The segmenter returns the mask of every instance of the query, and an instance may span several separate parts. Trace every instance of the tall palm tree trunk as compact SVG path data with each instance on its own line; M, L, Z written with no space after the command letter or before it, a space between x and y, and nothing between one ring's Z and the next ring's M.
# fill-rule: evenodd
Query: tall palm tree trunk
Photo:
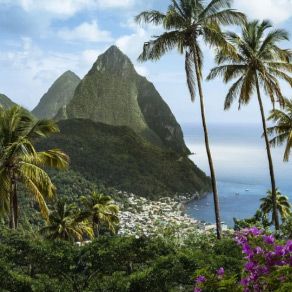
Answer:
M274 170L273 163L270 146L267 131L266 121L264 109L262 101L261 96L258 79L257 75L256 78L256 85L258 100L260 108L261 114L265 140L268 159L271 182L272 192L273 212L273 216L275 223L275 230L279 230L280 225L279 223L279 219L277 209L277 194Z
M9 205L10 210L9 219L9 228L11 229L15 229L15 221L14 210L13 197L14 197L12 189L11 189L9 201L10 207Z
M14 190L13 188L13 209L14 219L15 229L19 228L18 227L18 203L17 190L17 186L16 181L14 181L13 186Z
M16 219L15 208L15 202L16 184L14 174L12 168L11 168L9 172L10 172L11 185L9 203L10 212L9 219L9 228L12 229L16 229L16 224L15 217Z
M95 237L98 238L100 234L100 219L98 218L94 219L92 221L92 226L94 234Z
M208 160L210 171L212 187L214 203L216 226L217 238L221 240L222 234L222 230L220 214L219 200L217 187L215 171L211 152L209 142L208 130L206 120L205 113L204 98L201 81L201 76L199 68L199 64L197 52L195 45L193 49L194 55L195 67L197 80L200 99L201 116L204 132L205 143Z

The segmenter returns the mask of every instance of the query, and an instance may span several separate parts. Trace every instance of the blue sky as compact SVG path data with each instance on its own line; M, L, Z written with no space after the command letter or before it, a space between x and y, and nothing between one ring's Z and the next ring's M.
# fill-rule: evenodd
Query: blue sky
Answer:
M144 42L161 31L157 28L149 26L140 27L134 23L133 19L140 11L148 9L156 9L165 10L168 4L167 0L28 0L0 0L0 37L1 41L0 52L0 91L27 108L32 109L56 78L65 71L70 69L82 77L86 74L99 54L106 50L110 45L115 44L132 59L138 72L153 82L176 116L179 122L199 122L199 105L197 101L193 104L190 100L185 81L183 60L181 56L174 52L154 63L149 62L141 64L135 62ZM238 113L236 106L229 112L223 112L223 101L228 88L219 81L204 82L204 89L206 97L207 116L210 123L254 123L259 121L258 107L255 101ZM250 18L271 19L277 27L286 28L292 35L292 0L235 0L235 7L247 13ZM213 66L212 53L209 48L205 48L205 74ZM283 90L287 96L292 98L290 89L284 85ZM292 48L292 42L282 45ZM270 109L270 104L266 101L266 109Z

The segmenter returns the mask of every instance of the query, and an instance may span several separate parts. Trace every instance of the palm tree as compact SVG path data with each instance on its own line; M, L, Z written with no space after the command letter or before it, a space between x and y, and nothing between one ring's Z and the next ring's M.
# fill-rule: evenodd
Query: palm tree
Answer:
M268 137L264 108L261 95L260 86L263 88L266 94L274 105L277 100L281 105L284 100L279 83L278 79L282 79L288 82L292 87L292 79L286 72L292 72L292 66L289 62L292 56L292 52L289 50L281 49L277 44L284 40L288 40L288 33L284 30L275 29L268 31L272 26L269 21L254 21L245 23L242 27L242 31L241 35L231 32L226 34L230 43L234 48L234 50L219 50L216 57L216 60L219 66L213 69L208 77L209 80L221 75L225 83L235 79L237 80L231 87L225 99L225 110L229 109L236 98L238 98L239 106L248 104L255 92L257 96L261 114L268 159L271 181L274 206L273 210L274 214L276 231L279 229L279 222L276 205L276 185L271 152Z
M94 192L89 196L82 196L80 199L84 207L84 211L81 213L81 217L86 218L91 221L95 236L98 238L101 225L105 224L110 231L115 232L119 221L118 215L119 209L110 196L108 196L98 193Z
M54 197L55 191L55 187L51 181L49 175L44 171L43 167L50 167L58 169L66 169L68 166L68 158L63 152L58 149L38 152L34 147L33 142L36 138L43 138L49 136L50 134L58 132L58 127L53 121L41 120L36 120L26 111L17 105L8 110L0 109L0 205L2 213L6 214L10 214L9 224L10 228L17 228L18 224L18 184L21 183L31 193L33 198L38 203L41 212L44 218L48 219L48 210L45 199Z
M93 238L93 231L88 221L80 218L80 213L76 206L72 204L68 205L65 200L60 200L56 203L55 208L49 215L49 221L47 225L39 231L48 239L53 240L59 239L73 242L78 241L83 241L84 237Z
M217 231L217 238L220 239L222 233L218 195L215 172L210 147L205 112L204 98L202 84L202 77L203 55L201 44L204 43L213 46L224 46L227 51L229 49L219 25L239 24L245 20L245 15L230 8L232 0L213 0L208 3L202 0L172 0L170 6L165 14L158 11L144 11L135 18L138 23L150 23L156 25L162 25L165 30L163 34L152 39L144 45L143 51L139 58L140 61L153 60L158 60L163 55L176 47L181 54L185 54L185 67L187 82L192 101L195 101L196 89L197 87L200 99L201 114L206 148L210 170L213 194Z
M269 135L274 135L274 138L271 139L270 144L275 147L277 145L282 145L286 142L285 150L283 159L285 162L289 161L290 154L292 145L292 100L286 99L285 98L284 103L283 110L277 109L272 110L268 120L273 121L276 125L267 129Z
M288 197L281 194L281 193L277 188L276 190L276 197L277 209L279 212L281 216L281 217L283 223L291 214L291 205L290 205ZM261 199L261 203L260 207L261 211L265 214L270 214L272 210L273 212L273 195L271 191L268 191L266 197ZM274 211L273 213L272 211L272 223L275 223Z

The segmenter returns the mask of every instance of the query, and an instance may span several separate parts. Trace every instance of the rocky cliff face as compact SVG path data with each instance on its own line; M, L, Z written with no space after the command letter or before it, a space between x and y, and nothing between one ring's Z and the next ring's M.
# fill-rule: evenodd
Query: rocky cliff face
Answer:
M76 74L71 71L67 71L58 78L53 84L45 95L41 99L37 106L32 112L36 117L50 119L55 117L58 112L61 108L69 103L73 97L76 88L80 81L80 78Z
M166 147L180 153L188 153L189 151L185 145L181 129L171 111L154 87L147 79L137 74L134 67L129 58L120 51L116 46L112 46L102 55L97 60L89 72L77 87L74 96L67 106L62 108L57 116L59 120L63 118L81 118L116 126L127 126L154 144Z
M0 94L0 105L7 109L8 108L13 107L11 106L17 105L5 95L4 94Z

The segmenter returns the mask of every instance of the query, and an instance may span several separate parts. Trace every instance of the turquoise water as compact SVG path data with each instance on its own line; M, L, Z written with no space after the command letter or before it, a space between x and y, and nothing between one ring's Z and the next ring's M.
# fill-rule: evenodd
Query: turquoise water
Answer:
M265 196L267 190L270 189L270 183L268 165L264 141L261 137L262 131L259 125L239 125L233 126L222 124L224 125L213 125L209 126L211 148L213 155L217 176L222 220L230 226L233 226L233 218L246 218L252 216L259 206L259 199ZM193 154L190 158L204 171L209 175L208 165L201 127L184 124L183 129L186 142ZM274 164L278 188L292 200L292 156L291 162L283 163L283 148L277 148L272 150ZM188 205L187 213L195 218L212 223L214 222L213 201L212 195L210 194L199 201L193 202Z

